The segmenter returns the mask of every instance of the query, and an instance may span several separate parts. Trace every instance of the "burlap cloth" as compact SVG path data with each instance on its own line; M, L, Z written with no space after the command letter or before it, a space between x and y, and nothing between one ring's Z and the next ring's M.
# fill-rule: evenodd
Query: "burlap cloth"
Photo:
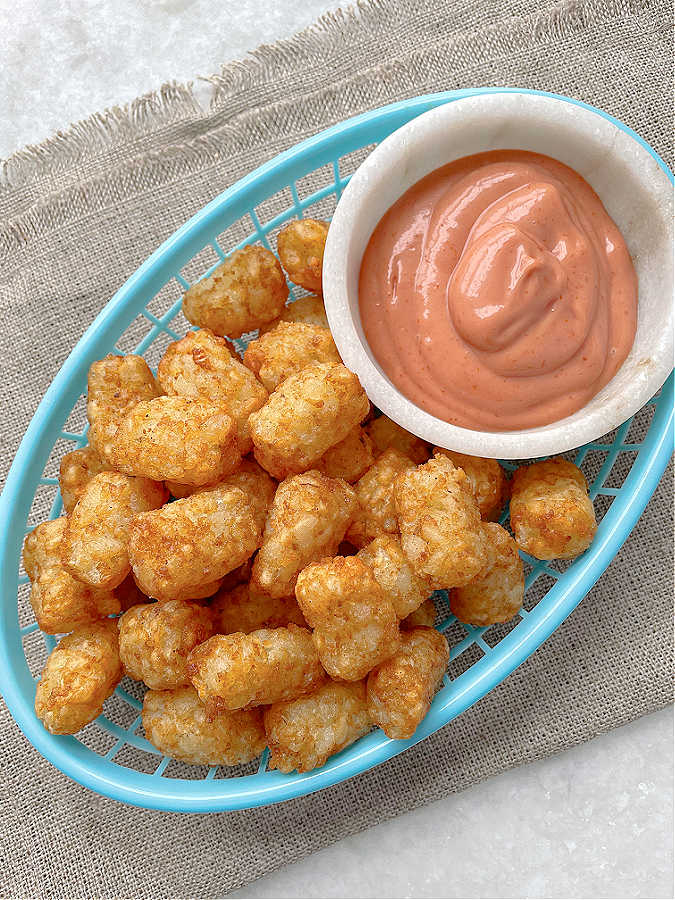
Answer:
M530 0L417 0L396 4L375 2L348 13L331 15L295 39L259 50L248 60L228 65L212 80L216 90L210 112L202 111L190 87L171 85L124 108L99 115L7 161L0 190L0 337L2 344L0 459L4 473L39 400L74 343L109 297L162 240L223 188L282 149L349 115L404 97L442 89L487 85L515 85L556 91L594 103L628 122L669 161L672 135L670 3L631 0L547 3ZM351 781L315 795L267 809L215 815L177 815L138 810L95 796L58 773L29 746L2 705L0 709L0 763L2 778L0 889L3 895L57 896L215 897L351 833L465 787L509 767L556 752L669 703L672 683L671 478L665 478L635 531L602 580L545 646L496 690L446 728L407 753Z

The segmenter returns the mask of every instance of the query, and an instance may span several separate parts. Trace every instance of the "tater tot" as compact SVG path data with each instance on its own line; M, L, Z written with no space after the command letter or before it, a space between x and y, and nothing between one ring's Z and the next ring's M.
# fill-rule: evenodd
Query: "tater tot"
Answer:
M593 505L589 497L586 480L580 469L574 464L561 458L555 458L531 464L517 469L513 478L510 511L510 522L518 547L538 559L547 560L556 558L569 559L576 557L590 546L597 528Z
M420 626L433 627L435 623L437 611L433 597L428 597L421 605L402 620L400 624L401 629L406 630L410 630Z
M357 555L372 571L379 585L392 602L398 618L403 619L420 606L430 595L431 589L428 583L416 573L403 552L398 536L388 534L379 536L359 551Z
M188 655L194 648L212 635L214 631L213 617L210 609L199 604L181 600L167 600L161 602L138 605L125 612L119 620L119 653L126 674L135 680L142 681L149 687L156 690L166 690L190 684L186 668Z
M231 711L223 710L209 714L193 687L182 687L173 690L147 691L144 698L142 714L143 727L148 741L165 755L188 764L235 766L249 762L261 754L266 744L266 740L261 709Z
M360 426L355 426L344 439L327 451L315 464L318 470L333 478L341 478L350 483L354 483L363 476L373 463L375 458L372 443L366 431Z
M375 462L354 485L359 504L352 524L347 533L347 538L356 548L361 548L378 536L385 533L397 534L399 529L393 491L394 481L397 475L415 467L413 462L393 447L380 454Z
M329 329L329 325L326 314L323 300L315 295L309 295L298 299L286 305L278 318L259 328L261 335L270 331L281 322L299 322L318 326Z
M61 548L67 525L66 517L43 522L27 535L24 544L23 556L24 566L31 582L30 601L40 629L49 634L66 633L120 611L120 603L112 591L93 589L77 580L64 568L61 557Z
M103 472L91 479L69 518L61 548L62 561L71 575L86 584L99 589L113 589L122 583L131 570L127 550L129 522L137 513L159 508L169 497L163 483L112 472Z
M206 329L190 332L182 339L169 345L158 366L157 378L163 390L169 395L183 396L204 400L228 414L235 423L240 454L245 455L251 451L252 445L248 425L248 418L251 412L260 409L267 399L268 392L236 355L232 357L232 351L227 341Z
M254 557L251 557L240 566L225 575L221 582L220 590L227 592L234 590L234 588L242 584L247 584L250 582Z
M141 401L147 401L160 395L160 390L146 362L141 357L133 355L124 356L110 355L105 358L92 364L88 374L87 418L90 424L88 435L89 444L96 454L105 462L109 462L111 443L115 436L120 423L125 414Z
M237 632L248 633L262 629L274 629L286 626L291 623L303 627L307 624L294 597L274 598L259 592L249 584L240 584L231 590L225 591L221 589L212 600L210 606L214 622L215 633L229 634Z
M379 454L390 448L394 448L409 458L417 465L427 461L431 454L430 446L419 438L412 434L384 415L380 415L369 422L367 426L367 430L376 451Z
M237 469L241 459L234 422L230 416L205 400L174 396L164 396L139 403L122 419L110 451L110 460L114 467L124 473L159 480L168 480L193 485L202 485L215 482Z
M341 363L339 354L329 331L322 327L300 323L281 322L277 327L248 344L243 359L244 365L250 369L268 391L272 391L289 376L300 371L309 364L318 362Z
M394 491L403 550L416 572L428 580L433 588L440 589L465 585L477 575L488 561L486 540L477 504L464 471L458 468L445 456L439 456L416 468L400 474L395 478Z
M218 487L231 486L240 488L246 495L254 510L261 532L264 526L270 506L276 490L277 482L271 478L267 472L252 459L244 459L236 471L224 478L216 484L197 487L185 485L181 485L171 481L166 483L172 495L177 498L184 498L204 490L211 490Z
M54 734L74 734L102 713L103 702L111 695L123 675L118 649L117 621L106 620L80 627L62 639L50 654L37 686L35 701L36 714L48 731Z
M314 363L284 380L261 409L251 415L249 422L256 460L277 479L308 470L331 447L338 443L368 414L369 402L356 376L340 364Z
M130 525L128 552L137 583L143 592L156 599L196 599L207 594L195 592L198 586L216 581L246 561L260 543L260 533L254 511L245 494L236 487L222 487L171 503L158 510L142 513L133 518Z
M315 470L285 479L278 487L265 526L261 547L254 561L252 572L252 584L262 592L274 597L292 596L299 572L311 562L335 554L355 511L356 501L354 491L343 481L331 479Z
M183 297L183 312L188 321L201 328L208 328L217 335L236 338L245 333L256 329L280 315L288 295L288 288L281 266L272 252L261 246L248 246L234 252L208 277L191 286Z
M286 627L271 629L261 629L248 634L238 633L213 636L192 651L188 660L188 672L202 702L206 703L209 710L247 708L295 698L311 690L325 679L311 634L307 629L290 624Z
M393 654L398 647L400 638L396 613L392 602L379 585L369 567L358 557L337 557L311 564L300 573L296 587L296 597L301 610L313 632L313 637L323 666L332 678L348 681L359 681L375 666Z
M502 527L495 523L486 523L485 528L488 544L490 563L480 574L465 586L453 589L449 594L451 612L462 622L479 626L487 626L495 623L506 622L513 618L521 607L524 595L524 571L515 541Z
M420 627L403 632L399 650L369 674L367 684L368 711L372 721L381 727L385 734L392 739L406 739L411 737L429 709L434 695L441 682L449 660L449 650L446 638L432 628Z
M64 508L67 514L71 513L89 481L96 475L105 471L110 471L110 466L101 460L92 447L86 446L65 454L60 463L59 486Z
M450 459L453 464L463 470L468 478L470 487L476 499L481 516L484 521L494 521L498 520L508 497L509 489L509 483L503 469L496 459L472 456L441 448L434 448L434 455L443 455Z
M295 700L275 703L264 710L264 724L270 751L269 768L286 773L296 770L301 773L309 771L324 764L329 757L351 744L368 731L371 725L367 710L365 682L339 683L331 681L308 694Z
M292 282L310 291L320 294L322 289L322 270L324 249L329 226L327 222L308 218L295 220L286 225L278 235L277 248L281 263Z

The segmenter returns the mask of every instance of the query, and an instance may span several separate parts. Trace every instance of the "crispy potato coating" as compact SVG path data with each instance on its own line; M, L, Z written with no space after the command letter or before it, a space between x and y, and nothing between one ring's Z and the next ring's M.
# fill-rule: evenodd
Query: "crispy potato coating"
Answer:
M343 440L352 429L368 414L369 402L356 376L340 364L314 363L284 380L261 409L251 415L249 422L256 460L277 479L305 471L321 458L328 449Z
M428 444L403 428L385 415L381 415L368 422L367 430L378 455L388 449L393 448L409 458L417 465L426 462L432 453Z
M105 471L110 471L110 466L103 462L89 445L65 454L60 463L59 484L64 509L67 514L71 513L89 481L96 475Z
M398 534L397 512L393 494L394 479L401 473L414 468L414 462L394 448L390 448L378 456L375 462L356 483L355 490L359 504L352 524L347 533L347 540L358 548L362 548L376 537L384 533Z
M458 468L445 456L439 456L416 468L400 474L395 478L394 491L403 550L418 575L428 579L434 589L463 586L475 578L488 561L486 540L477 504L464 471Z
M397 536L386 534L378 537L359 551L357 555L372 571L378 583L393 604L398 618L403 619L424 603L431 593L431 588L424 579L417 575L403 552L400 540Z
M237 469L241 459L235 425L231 416L204 400L175 396L164 396L138 403L122 420L111 448L110 459L115 468L127 474L141 476L159 481L168 480L197 486L216 482Z
M449 660L449 650L446 638L432 628L418 627L403 633L399 650L369 674L367 684L368 709L371 720L382 728L386 735L393 739L406 739L411 737L429 709L434 695L441 682Z
M469 481L470 487L476 499L481 516L484 521L498 521L508 497L509 491L509 483L503 469L496 459L472 456L441 448L434 448L434 455L443 455L450 459L455 466L463 469Z
M316 468L327 475L334 478L341 478L350 483L357 482L372 465L375 458L372 443L367 433L362 427L357 425L347 435L344 439L327 451L316 463Z
M252 584L262 592L274 597L292 597L299 572L310 563L335 554L356 509L356 498L353 490L345 482L329 478L313 470L300 475L292 476L281 482L275 495L264 530L262 544L253 564Z
M214 629L216 633L229 634L240 632L247 634L262 629L274 629L286 626L291 623L303 627L307 624L294 597L280 598L273 598L258 591L249 584L240 584L231 590L225 591L221 589L212 600L210 608L214 617Z
M299 322L319 326L329 330L329 326L322 298L315 295L309 295L298 299L286 305L278 318L260 328L261 335L270 331L281 322Z
M142 713L143 725L147 739L166 756L190 764L235 766L249 762L261 754L266 744L266 740L261 709L231 711L223 710L209 715L193 687L182 687L177 689L160 691L150 690L145 694Z
M255 375L268 391L272 391L289 376L297 373L309 364L317 362L340 363L341 359L330 332L323 327L301 323L280 322L275 328L250 343L244 352L243 362Z
M531 464L517 469L513 478L510 511L510 522L518 547L538 559L547 560L556 558L569 559L576 557L590 546L597 528L593 505L589 497L586 480L580 469L574 464L561 458L555 458Z
M214 579L216 580L200 583L192 584L179 591L174 592L173 599L188 600L202 600L210 598L215 595L222 585L224 579Z
M428 597L421 605L402 620L400 624L401 629L406 630L410 630L420 626L433 627L436 619L436 607L433 597Z
M320 294L322 289L322 269L324 249L329 226L327 222L307 218L292 221L282 229L277 238L277 249L281 263L292 282L310 291Z
M50 654L37 686L35 701L36 714L48 731L54 734L74 734L102 713L103 702L111 695L122 676L118 647L117 622L113 620L106 620L80 627L62 639Z
M89 444L96 454L105 462L110 462L111 443L114 439L121 420L137 403L157 397L161 392L146 362L141 357L133 355L123 356L109 355L102 360L93 363L89 369L88 380L87 415L90 426L88 433Z
M189 653L214 633L214 623L211 610L197 603L180 600L168 600L160 602L138 605L125 612L119 620L119 651L125 674L155 690L166 690L190 684L186 666Z
M208 277L191 286L183 297L183 312L188 321L201 328L208 328L217 335L236 338L247 332L252 331L280 315L288 295L288 286L279 262L272 252L261 246L248 246L234 252Z
M90 480L68 521L61 547L62 561L72 576L93 587L101 589L113 589L122 583L131 570L127 551L129 522L137 513L159 508L169 497L163 483L112 472L102 472Z
M295 700L275 703L264 710L264 724L270 751L269 768L286 773L296 770L301 773L309 771L324 764L329 757L351 744L367 732L371 726L367 708L365 682L339 683L331 681L308 694Z
M128 552L137 583L143 592L156 599L197 598L210 595L198 591L199 586L217 581L247 560L260 543L260 533L254 511L246 496L240 489L227 486L199 493L167 505L160 509L136 515L130 525Z
M248 634L240 633L213 636L192 651L188 661L188 672L202 702L206 703L209 710L249 708L295 698L311 690L326 679L311 634L307 629L290 624L286 627L271 629L261 629Z
M375 666L393 654L398 647L400 639L397 616L392 602L379 585L372 572L362 560L356 557L337 557L312 564L299 573L296 588L296 597L301 610L311 628L322 665L332 678L348 681L359 681Z
M449 594L451 612L462 622L479 626L484 626L508 621L514 617L522 605L524 594L524 571L515 541L502 527L495 523L486 523L485 528L490 558L490 563L480 574L465 586L453 589Z
M67 525L66 517L43 522L25 537L23 553L24 566L32 584L30 601L39 626L46 634L66 633L120 611L120 602L112 591L94 589L76 580L64 567L61 558L61 548Z
M248 418L251 413L261 408L268 398L268 392L233 352L228 342L207 329L190 332L182 339L169 345L157 368L157 379L166 394L190 397L206 401L229 415L235 423L240 454L245 455L251 451L252 445L248 425Z

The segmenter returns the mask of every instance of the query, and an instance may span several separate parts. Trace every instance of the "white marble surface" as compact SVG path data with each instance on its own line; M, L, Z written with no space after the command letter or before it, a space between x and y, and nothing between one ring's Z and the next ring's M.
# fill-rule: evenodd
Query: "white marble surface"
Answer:
M483 784L352 837L233 894L238 897L466 897L489 898L540 897L671 897L673 893L672 854L673 715L668 709L552 759L508 772ZM325 0L266 0L113 0L0 0L0 157L47 136L72 121L110 105L129 100L167 80L187 80L217 70L221 62L240 56L260 43L289 35L338 3Z

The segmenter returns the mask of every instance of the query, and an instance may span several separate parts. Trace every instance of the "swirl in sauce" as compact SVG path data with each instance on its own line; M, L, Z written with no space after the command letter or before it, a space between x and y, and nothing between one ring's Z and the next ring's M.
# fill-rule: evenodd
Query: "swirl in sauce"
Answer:
M376 360L394 385L423 410L457 425L484 431L524 429L548 424L579 410L613 377L632 348L637 322L637 277L622 235L587 182L573 170L551 158L524 151L493 151L463 158L433 172L409 189L382 218L372 235L362 261L359 284L360 313L365 335Z

